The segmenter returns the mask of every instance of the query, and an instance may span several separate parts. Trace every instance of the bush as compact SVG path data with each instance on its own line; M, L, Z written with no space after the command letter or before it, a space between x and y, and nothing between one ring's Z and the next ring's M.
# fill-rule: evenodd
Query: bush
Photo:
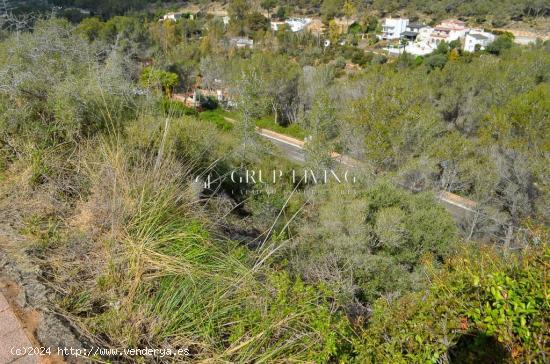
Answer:
M359 23L355 22L348 27L348 32L349 34L353 34L355 35L360 33L363 32L362 26Z
M6 135L11 134L19 139L25 134L36 144L52 144L77 141L105 130L118 131L125 121L134 117L139 99L127 74L121 72L128 66L125 59L117 51L107 52L89 45L84 39L73 34L74 28L65 21L54 19L37 23L33 33L23 33L17 36L13 36L4 41L0 49L10 49L10 55L0 53L0 99L1 105L0 125L5 126ZM97 54L103 54L101 62Z
M445 210L428 194L411 195L386 184L379 184L367 191L365 198L367 202L366 209L366 223L370 228L372 232L374 251L380 254L391 256L398 264L404 264L412 268L419 262L422 256L428 253L433 255L439 259L449 253L450 245L458 238L455 223Z
M430 55L425 57L424 60L424 64L431 70L437 69L441 69L446 65L447 61L447 56L444 54L432 54Z
M177 85L179 81L179 76L175 73L169 72L153 68L152 66L148 66L143 69L140 78L140 85L150 88L162 91L167 95L171 95L173 90Z
M436 50L432 53L437 54L439 54L446 55L449 51L451 49L450 44L444 41L441 41L437 46ZM455 44L456 46L456 41Z
M509 35L505 34L506 35L501 35L497 37L494 41L486 46L485 50L490 53L493 54L497 55L501 54L503 50L511 48L513 44L513 37Z
M472 247L465 247L457 257L449 260L444 270L429 268L429 277L432 283L429 291L410 294L392 302L380 300L375 304L369 327L364 333L365 344L361 349L360 359L368 361L401 363L410 362L448 362L449 358L454 362L543 362L550 334L547 280L550 252L549 246L535 246L519 255L504 257L496 250L485 248L478 250Z
M279 124L274 121L273 117L267 116L256 120L255 124L259 127L267 129L296 138L302 140L306 137L306 132L296 123L292 123L287 126L283 126Z
M396 62L395 61L395 66L398 70L400 69L409 67L416 64L416 58L412 55L406 52L404 52L398 56Z
M260 13L255 12L248 15L247 16L245 20L247 28L252 32L256 32L261 30L265 31L269 29L270 25L269 20Z
M172 100L166 97L161 97L158 102L158 107L161 112L166 116L175 117L198 115L198 112L194 109L190 108L186 106L181 102Z
M370 54L365 53L363 50L357 49L354 51L352 56L351 59L352 62L361 66L364 66L371 61L371 59Z
M375 54L372 59L371 62L371 63L376 64L383 64L387 63L388 59L386 56L378 54Z
M280 20L285 20L289 11L288 10L285 6L279 6L275 14L276 18Z
M457 233L454 221L432 196L422 194L413 195L384 183L379 183L363 192L343 197L341 189L346 190L343 186L320 188L315 194L321 196L315 202L317 214L314 221L308 221L300 231L301 238L292 255L299 257L291 263L306 278L315 281L320 280L341 292L341 299L348 302L354 299L364 304L370 303L382 296L398 296L408 291L418 289L425 284L422 272L422 261L427 260L437 262L448 256L457 237Z
M217 108L218 108L219 104L217 99L211 96L207 96L209 97L202 97L200 98L200 102L201 108L208 110L213 110Z
M492 26L497 28L501 28L507 25L508 23L508 22L505 18L501 17L497 17L491 20L491 24Z
M344 69L346 65L346 61L344 57L340 56L339 56L335 59L334 64L335 68L340 69Z
M223 115L223 111L220 109L216 109L214 110L210 110L199 113L199 118L206 121L213 122L217 128L224 130L230 130L233 128L233 124L225 119Z

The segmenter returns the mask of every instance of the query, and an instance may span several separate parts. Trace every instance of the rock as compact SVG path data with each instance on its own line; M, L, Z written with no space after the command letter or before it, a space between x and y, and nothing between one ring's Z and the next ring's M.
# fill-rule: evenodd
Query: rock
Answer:
M76 349L83 349L82 345L73 332L69 329L67 324L53 314L49 313L44 313L36 331L37 339L46 347L51 347L52 352L57 352L57 348L70 350L71 348ZM82 358L78 358L69 356L65 356L65 359L70 363L82 363Z

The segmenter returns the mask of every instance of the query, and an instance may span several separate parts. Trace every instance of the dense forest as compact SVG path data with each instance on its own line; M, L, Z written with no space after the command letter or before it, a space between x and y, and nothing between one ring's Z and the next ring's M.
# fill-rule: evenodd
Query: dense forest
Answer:
M357 21L360 29L338 34L328 26L333 45L325 47L318 36L307 32L271 31L268 20L244 0L229 1L230 24L212 15L162 22L139 1L56 1L57 5L91 9L83 19L43 16L14 27L15 16L2 18L0 54L0 212L3 230L22 238L1 246L18 264L31 264L54 293L48 307L75 328L84 347L186 348L192 362L455 363L547 362L550 351L549 271L550 256L550 45L547 40L520 47L509 33L500 34L484 51L465 52L459 42L443 43L426 57L384 55L374 48L365 51L358 44L374 37L379 28L375 15L399 13L477 17L505 15L508 20L550 15L548 1L371 1L352 4L365 17ZM357 161L354 184L336 183L319 184L282 178L279 183L235 183L228 176L254 170L348 171L348 167L332 158L335 152ZM343 0L262 2L261 9L320 13L324 17L345 16ZM259 126L305 141L303 163L290 159L255 131ZM437 199L442 190L476 203L467 215L454 217ZM205 93L195 110L174 98L200 89ZM235 36L252 37L255 47L234 48L230 42ZM222 88L232 99L225 104L206 94ZM210 175L224 178L212 190L203 183ZM143 360L124 355L123 363ZM97 356L98 363L113 359Z

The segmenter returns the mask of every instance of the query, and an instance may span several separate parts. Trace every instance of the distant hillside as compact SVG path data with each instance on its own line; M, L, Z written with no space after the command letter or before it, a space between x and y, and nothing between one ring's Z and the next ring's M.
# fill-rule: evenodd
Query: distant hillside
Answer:
M56 6L68 10L88 12L94 15L98 15L107 18L118 15L123 15L129 11L140 10L144 9L152 1L144 0L0 0L0 15L10 11L17 14L33 11L39 11L50 10ZM169 4L169 1L163 2Z

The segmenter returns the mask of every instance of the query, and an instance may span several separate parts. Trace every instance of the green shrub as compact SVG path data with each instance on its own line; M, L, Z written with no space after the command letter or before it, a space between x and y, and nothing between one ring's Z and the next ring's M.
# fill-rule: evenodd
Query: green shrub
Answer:
M383 64L387 63L388 59L386 56L378 54L375 54L372 59L371 62L371 63L376 64Z
M76 142L104 131L120 131L123 122L134 117L137 106L137 99L128 75L121 73L125 66L123 57L115 51L106 54L96 45L91 46L84 40L73 34L74 28L65 21L52 19L37 22L33 32L24 32L3 41L1 49L10 49L10 54L0 52L0 73L2 73L0 99L2 103L0 121L6 132L1 138L13 137L19 140L25 137L38 145L45 146L54 145L66 142ZM100 60L99 53L104 59Z
M433 54L426 56L423 63L431 70L437 69L441 69L446 65L447 61L447 55L443 54Z
M341 56L339 56L335 59L334 64L337 69L344 69L346 65L346 59L343 57Z
M158 90L163 92L168 95L171 95L172 91L179 81L179 77L176 73L155 69L151 66L150 66L143 69L139 81L141 86L150 88Z
M293 123L287 126L282 126L274 121L273 117L267 116L256 120L256 126L266 129L274 131L278 133L286 135L302 140L304 139L306 135L304 130L296 123Z
M438 262L451 253L453 244L458 239L455 223L441 205L429 194L414 195L385 183L379 183L365 191L347 192L349 185L320 186L315 194L316 215L299 229L299 240L291 254L291 265L306 278L328 284L336 291L341 293L338 298L347 305L350 300L368 304L382 296L397 297L405 293L422 288L428 283L423 272L423 263L427 261Z
M218 108L219 106L218 100L214 97L210 96L206 97L201 97L200 103L201 107L202 108L208 110L214 110Z
M498 55L502 53L505 49L508 49L512 47L513 43L513 36L509 34L505 34L499 36L491 43L486 46L485 50L490 53L493 54Z
M509 22L508 20L504 18L499 16L491 20L491 24L493 27L500 28L506 26Z
M237 362L252 362L258 359L258 353L264 350L260 345L264 345L267 350L259 357L262 361L275 362L281 357L286 361L300 361L320 363L349 361L353 354L353 348L350 340L354 335L345 316L338 312L330 312L331 293L326 287L306 285L301 281L290 278L285 272L267 275L266 285L272 293L263 292L267 301L261 300L241 311L236 318L237 323L232 329L230 340L236 344L247 338L257 340L240 349L239 355L235 357Z
M412 195L387 184L378 184L366 192L366 223L372 230L374 240L375 250L382 252L392 257L399 263L414 266L425 253L433 254L440 257L449 253L450 246L457 238L457 229L454 221L448 213L435 200L430 194L424 194Z
M233 129L233 124L225 118L221 109L216 109L212 110L204 111L199 114L199 119L214 123L218 129L225 130L229 130Z
M364 66L369 63L372 59L372 55L362 50L356 49L356 51L354 51L352 56L351 59L352 62L361 66Z
M550 313L548 283L548 269L550 261L550 249L546 246L535 246L519 255L503 257L500 252L490 248L475 249L471 247L464 248L456 258L450 259L443 270L432 267L428 269L431 286L428 291L409 294L393 302L380 299L374 306L369 325L363 335L364 341L359 358L362 362L390 362L397 363L420 362L439 362L451 358L453 362L484 362L488 361L543 362L549 338L550 328L548 321Z
M169 116L177 118L180 117L194 115L198 115L197 111L193 109L186 106L182 102L172 100L166 97L161 97L158 102L158 107L165 116Z

